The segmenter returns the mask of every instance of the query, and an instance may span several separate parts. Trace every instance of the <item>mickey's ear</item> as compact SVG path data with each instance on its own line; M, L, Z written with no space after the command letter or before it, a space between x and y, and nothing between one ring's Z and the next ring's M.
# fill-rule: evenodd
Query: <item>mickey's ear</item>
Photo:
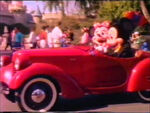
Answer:
M108 35L113 38L113 39L118 38L118 32L117 28L113 27L110 27L109 32L108 30Z

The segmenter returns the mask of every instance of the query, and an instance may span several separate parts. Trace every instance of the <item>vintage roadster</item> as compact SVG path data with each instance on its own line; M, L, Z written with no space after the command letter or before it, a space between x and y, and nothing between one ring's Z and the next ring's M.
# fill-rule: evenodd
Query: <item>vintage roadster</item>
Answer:
M89 47L83 46L77 46L75 47L60 48L48 49L44 49L24 50L18 51L13 54L12 58L6 56L2 56L1 59L0 79L1 87L1 91L7 98L13 102L17 102L20 108L24 111L33 111L31 112L40 111L47 111L52 110L58 100L59 95L67 99L73 99L80 98L86 95L103 94L108 94L122 92L137 92L142 99L148 102L150 102L150 85L150 52L144 52L138 57L122 58L109 56L95 51Z

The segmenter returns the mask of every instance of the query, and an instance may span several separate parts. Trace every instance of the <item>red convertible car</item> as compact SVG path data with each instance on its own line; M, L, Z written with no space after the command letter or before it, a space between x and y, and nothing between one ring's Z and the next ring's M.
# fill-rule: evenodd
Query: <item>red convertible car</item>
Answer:
M1 90L6 97L13 102L17 102L20 108L24 111L33 111L31 112L40 111L47 111L52 110L58 100L58 96L60 95L65 98L69 99L73 99L80 98L86 95L103 94L108 94L120 92L138 92L139 96L144 100L150 102L150 85L150 52L144 52L138 57L122 58L109 56L92 50L90 47L77 46L75 47L47 49L23 50L15 52L11 58L7 56L2 56L1 59L0 80L1 86Z

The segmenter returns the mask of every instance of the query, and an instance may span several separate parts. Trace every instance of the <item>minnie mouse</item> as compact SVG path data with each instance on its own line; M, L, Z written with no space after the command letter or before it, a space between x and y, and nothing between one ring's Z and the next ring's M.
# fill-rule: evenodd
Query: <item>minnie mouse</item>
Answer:
M119 54L123 49L123 45L124 41L123 39L118 37L118 32L116 28L111 26L111 22L107 21L105 21L101 23L97 23L97 27L96 25L94 25L95 29L94 35L92 39L92 40L94 44L94 48L99 51L103 53L111 55L114 54Z

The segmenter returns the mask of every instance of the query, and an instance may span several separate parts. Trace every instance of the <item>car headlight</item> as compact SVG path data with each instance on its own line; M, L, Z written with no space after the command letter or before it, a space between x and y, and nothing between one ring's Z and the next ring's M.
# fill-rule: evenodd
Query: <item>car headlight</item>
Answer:
M9 56L1 56L0 59L0 67L2 67L8 65L11 61L11 57Z
M17 71L25 68L29 66L30 64L31 66L31 60L30 62L29 58L25 58L24 56L23 58L19 57L21 58L16 58L14 62L14 69Z
M15 64L14 62L14 66L15 70L19 70L20 69L20 65L19 61L20 63L19 59L16 59Z

